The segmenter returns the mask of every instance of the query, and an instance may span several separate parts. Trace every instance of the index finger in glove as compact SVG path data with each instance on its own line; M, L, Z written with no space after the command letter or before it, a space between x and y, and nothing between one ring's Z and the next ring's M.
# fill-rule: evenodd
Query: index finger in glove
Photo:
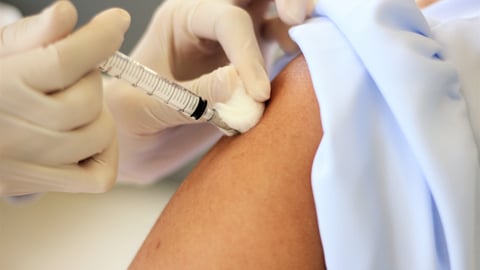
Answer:
M22 55L18 60L23 64L19 71L25 83L41 91L47 92L61 89L72 84L96 67L99 63L115 53L122 43L124 34L128 27L130 22L130 18L127 12L120 9L111 9L98 15L89 23L68 37L53 44L47 47L34 50Z
M314 6L317 1L315 0L294 0L296 1L288 0L275 0L276 5L278 14L281 20L285 23L291 25L296 25L301 23L312 13Z
M189 24L192 34L198 37L218 41L224 50L228 58L236 68L244 84L249 95L258 101L264 101L268 99L270 95L270 82L264 66L264 62L256 36L252 20L249 14L244 10L231 4L212 1L208 2L199 2L189 15Z
M75 8L69 1L57 1L48 8L44 10L39 14L24 18L12 24L0 28L0 56L3 56L28 50L33 48L47 45L63 37L73 30L77 20L77 13Z

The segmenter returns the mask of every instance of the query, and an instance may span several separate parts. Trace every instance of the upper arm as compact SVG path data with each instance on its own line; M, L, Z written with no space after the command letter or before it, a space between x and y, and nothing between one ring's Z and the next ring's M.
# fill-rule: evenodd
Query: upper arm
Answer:
M272 94L264 115L259 124L246 133L236 136L223 138L206 155L186 179L167 206L150 233L132 265L132 269L143 269L163 267L167 269L191 269L192 264L197 269L323 269L324 262L311 186L311 170L313 159L322 136L319 110L305 61L301 56L288 64L272 83Z

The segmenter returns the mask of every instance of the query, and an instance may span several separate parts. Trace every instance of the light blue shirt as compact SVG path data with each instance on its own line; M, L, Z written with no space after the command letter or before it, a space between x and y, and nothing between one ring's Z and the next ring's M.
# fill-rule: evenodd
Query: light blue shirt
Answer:
M312 182L321 237L328 269L406 269L410 270L445 269L480 269L480 163L479 159L480 131L480 38L474 36L480 35L480 0L448 0L425 11L428 22L412 0L321 0L316 8L317 16L305 24L291 29L290 35L299 45L306 58L320 106L324 136L317 152L312 170Z

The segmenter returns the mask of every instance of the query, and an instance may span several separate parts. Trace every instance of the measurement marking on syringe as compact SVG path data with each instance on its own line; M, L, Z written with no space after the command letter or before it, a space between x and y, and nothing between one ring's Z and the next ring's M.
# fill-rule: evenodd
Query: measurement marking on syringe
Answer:
M146 86L149 86L145 88L151 89L155 89L152 87L155 85L153 85L155 81L154 75L147 71L146 72L146 76L145 78L146 82Z
M151 92L148 94L153 95L157 90L157 88L160 84L160 79L158 78L155 79L156 83L154 87L153 87Z
M222 120L215 112L215 110L208 107L207 101L199 96L180 85L160 76L152 70L133 60L117 51L115 54L100 64L98 68L104 72L112 76L129 82L133 87L137 87L141 89L147 94L155 97L173 109L195 119L202 118L218 127L231 136L239 132L226 125Z

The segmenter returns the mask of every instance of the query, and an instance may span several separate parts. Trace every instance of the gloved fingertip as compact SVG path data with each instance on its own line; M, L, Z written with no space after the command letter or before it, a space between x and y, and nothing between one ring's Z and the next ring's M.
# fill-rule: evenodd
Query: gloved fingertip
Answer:
M270 92L271 88L270 85L270 80L266 71L262 64L258 64L255 70L255 78L254 76L251 84L247 84L247 92L255 101L260 102L264 102L270 98Z
M279 16L283 22L289 25L297 25L302 23L309 17L313 14L315 7L320 0L301 0L291 1L287 0L281 1L282 0L277 0L278 10Z
M297 25L303 22L307 16L307 12L306 7L298 4L297 4L289 6L281 7L280 6L278 10L279 16L283 22L289 25Z
M75 6L69 1L56 1L56 2L52 4L42 11L42 14L46 14L44 15L48 17L59 18L65 18L70 20L74 19L75 23L78 15Z
M130 25L131 21L131 17L129 13L125 10L120 8L114 8L112 12L115 12L118 17L119 17L119 21L121 21L121 27L125 33L127 31Z
M73 30L77 21L77 13L75 7L69 1L59 1L44 9L41 13L23 18L17 22L7 26L3 29L2 38L3 43L0 47L0 54L6 54L18 52L41 46L44 47L64 37Z
M72 31L77 23L78 15L77 11L75 7L71 2L67 1L58 1L43 10L40 16L40 23L33 22L33 27L35 30L45 41L46 44L53 42L63 37Z
M104 11L96 15L92 20L92 21L97 20L105 20L105 21L101 23L106 23L114 25L123 32L127 31L130 25L131 21L131 17L129 13L125 10L120 8L112 8Z
M263 80L257 80L257 81L251 84L250 83L248 88L247 86L247 91L248 95L252 97L255 101L259 102L263 102L267 101L270 97L270 84L268 80L267 81Z

